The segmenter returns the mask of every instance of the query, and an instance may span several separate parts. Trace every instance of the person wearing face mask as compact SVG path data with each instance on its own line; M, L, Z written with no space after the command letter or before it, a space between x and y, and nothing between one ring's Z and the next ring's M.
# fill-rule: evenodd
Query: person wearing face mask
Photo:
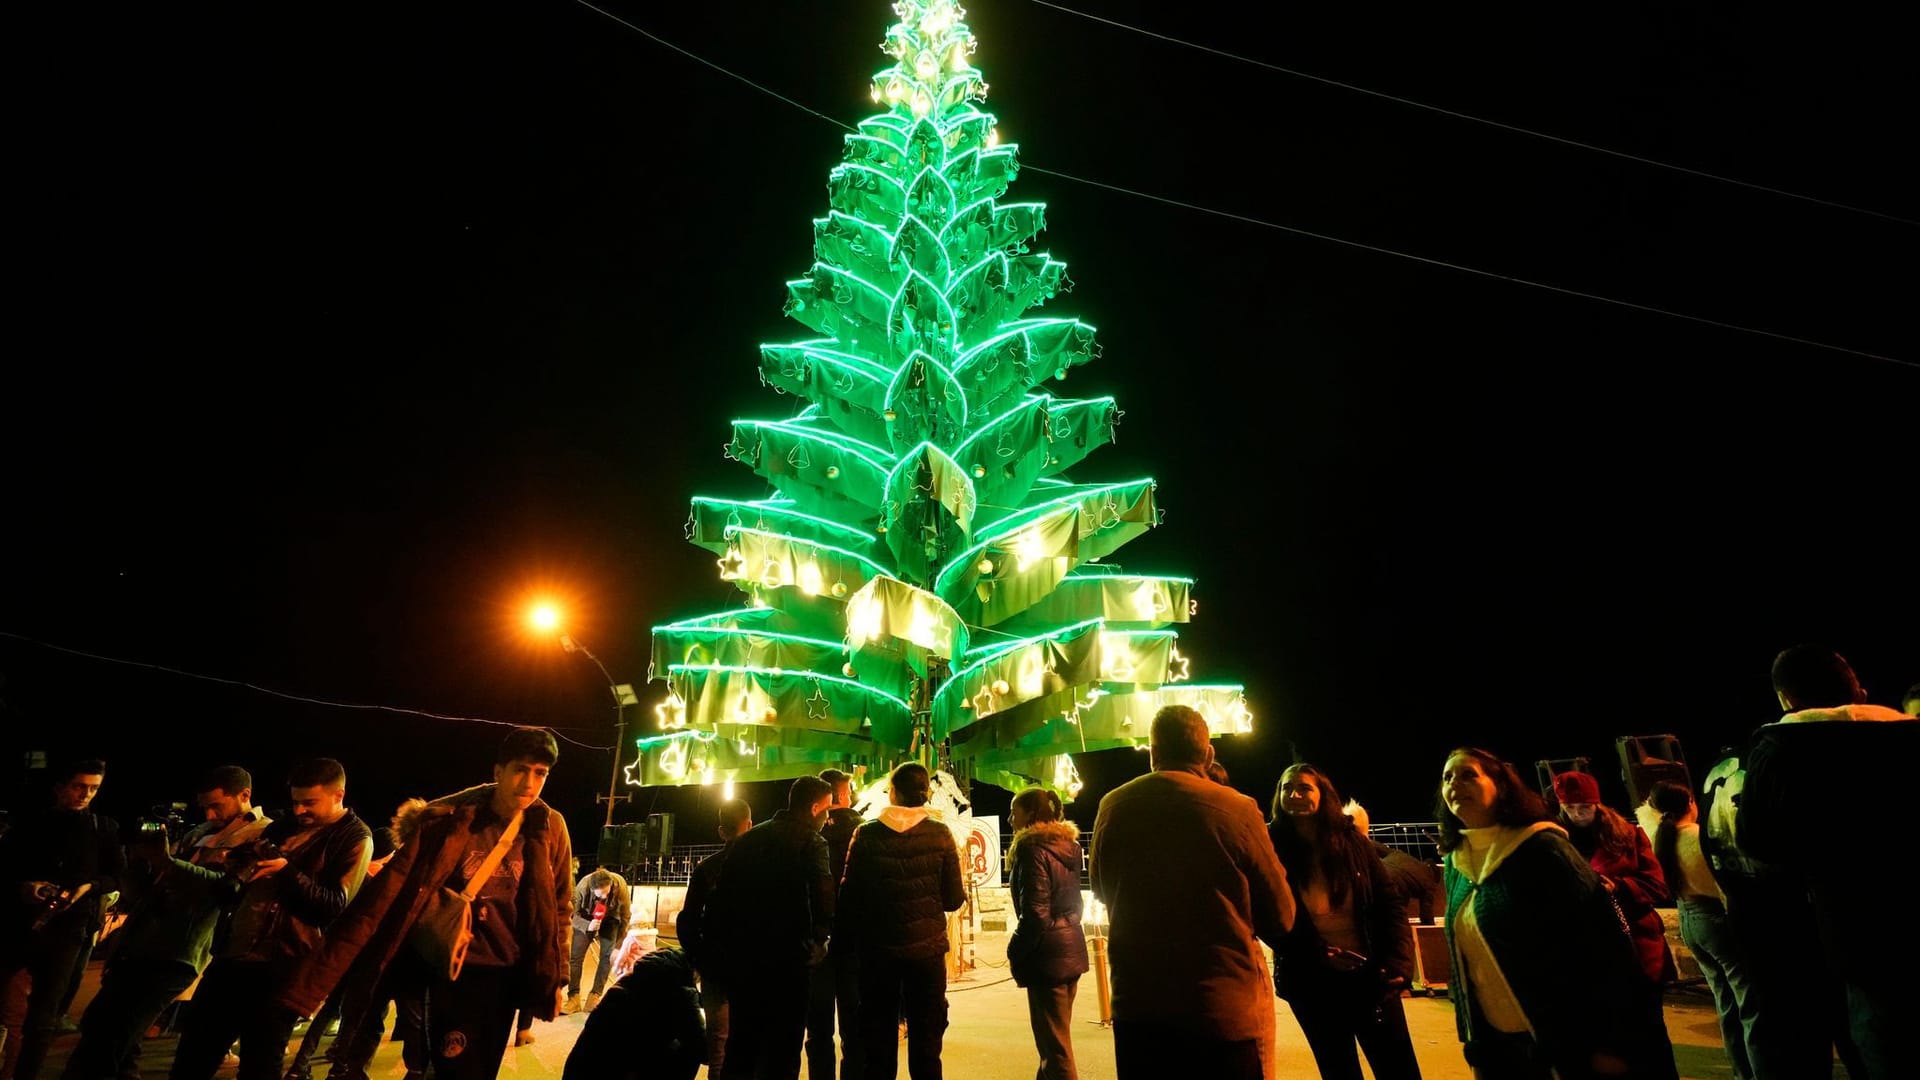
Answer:
M1552 786L1559 805L1558 820L1575 846L1600 876L1628 925L1640 966L1656 990L1675 978L1674 963L1665 936L1664 923L1655 905L1672 904L1671 891L1647 834L1634 823L1601 802L1598 781L1589 773L1574 771L1556 774Z

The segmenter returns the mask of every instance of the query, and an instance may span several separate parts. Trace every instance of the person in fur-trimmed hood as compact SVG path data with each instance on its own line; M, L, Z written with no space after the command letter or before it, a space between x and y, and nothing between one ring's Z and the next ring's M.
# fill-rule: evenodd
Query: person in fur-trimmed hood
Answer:
M945 955L949 947L945 913L957 910L966 898L954 833L927 812L932 780L925 766L911 762L897 766L890 778L888 807L854 832L837 906L833 948L854 948L859 971L860 1035L865 1045L867 1074L877 1080L892 1080L898 1068L898 1017L903 1015L907 1023L908 1071L913 1080L940 1080L940 1058L947 1015Z
M1090 967L1082 919L1081 871L1082 853L1076 825L1063 819L1062 803L1056 793L1036 786L1017 793L1010 806L1009 823L1016 829L1010 852L1010 889L1018 921L1007 945L1007 955L1013 980L1027 991L1030 1022L1041 1061L1036 1076L1042 1080L1075 1080L1077 1074L1071 1043L1071 1017L1079 979Z
M496 1076L519 1009L549 1022L558 1016L567 979L571 928L571 844L564 818L538 798L559 751L553 736L542 728L515 728L500 745L493 781L428 803L411 799L394 818L400 847L386 871L364 888L279 995L279 1003L301 1016L313 1016L337 983L343 987L343 1024L356 1022L383 977L424 966L407 946L409 934L430 899L444 887L458 890L487 858L517 813L521 824L504 857L472 903L472 942L457 981L425 974L433 1073L439 1079Z

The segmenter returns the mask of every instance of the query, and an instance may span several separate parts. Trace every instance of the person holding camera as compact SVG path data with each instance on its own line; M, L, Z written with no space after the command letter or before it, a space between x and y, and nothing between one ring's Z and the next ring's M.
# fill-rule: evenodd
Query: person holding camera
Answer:
M1296 921L1276 950L1276 992L1287 1001L1310 1046L1321 1075L1332 1080L1358 1080L1362 1076L1356 1043L1378 1080L1419 1080L1421 1074L1408 1031L1401 995L1415 973L1412 933L1401 897L1391 875L1365 835L1355 828L1332 781L1314 765L1298 762L1285 770L1275 788L1269 834L1295 897Z
M104 922L106 895L117 892L126 861L116 821L88 810L104 781L105 762L90 758L74 763L57 774L50 806L36 814L25 815L0 837L0 903L7 906L0 924L0 986L13 987L15 975L24 968L31 975L31 988L23 998L9 989L1 1021L9 1031L0 1065L0 1077L37 1077L45 1058L68 990Z
M237 1037L242 1043L238 1080L280 1080L286 1049L297 1016L275 1004L274 993L291 976L298 963L319 946L324 930L347 906L364 879L371 858L372 830L344 804L346 772L338 761L319 757L298 765L289 776L292 809L251 842L227 852L224 879L215 887L223 908L213 939L213 957L189 1006L171 1072L172 1080L209 1080Z
M80 1019L80 1038L61 1076L70 1080L137 1075L142 1036L171 1002L188 989L210 962L213 931L221 909L216 887L224 880L227 851L257 838L269 822L251 803L251 776L245 768L229 765L213 769L198 786L196 801L205 819L174 844L166 816L143 820L131 844L125 884L131 910L124 925L117 931L99 989Z

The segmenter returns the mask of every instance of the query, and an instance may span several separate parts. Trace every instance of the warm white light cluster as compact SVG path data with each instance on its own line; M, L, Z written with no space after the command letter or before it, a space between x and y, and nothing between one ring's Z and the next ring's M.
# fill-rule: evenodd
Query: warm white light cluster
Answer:
M915 118L923 118L966 100L985 98L987 87L970 59L978 44L964 22L965 10L950 0L903 0L892 7L900 22L891 27L881 48L897 62L874 76L871 92L874 101L892 107L906 107Z

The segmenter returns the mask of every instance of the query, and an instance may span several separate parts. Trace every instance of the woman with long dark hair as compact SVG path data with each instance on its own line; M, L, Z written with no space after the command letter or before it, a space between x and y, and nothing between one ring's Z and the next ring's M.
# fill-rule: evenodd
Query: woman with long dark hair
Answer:
M1421 1074L1409 1035L1401 994L1414 973L1412 933L1399 895L1381 858L1344 812L1344 803L1329 777L1310 764L1296 764L1285 770L1275 789L1269 833L1295 898L1296 921L1276 952L1276 992L1289 1003L1325 1080L1362 1080L1359 1052L1364 1052L1376 1080L1419 1080Z
M1447 755L1436 794L1447 903L1445 929L1452 961L1451 994L1464 1055L1478 1080L1578 1080L1600 1076L1673 1077L1677 1074L1658 1001L1650 998L1628 934L1602 882L1513 764L1487 751L1463 746Z

